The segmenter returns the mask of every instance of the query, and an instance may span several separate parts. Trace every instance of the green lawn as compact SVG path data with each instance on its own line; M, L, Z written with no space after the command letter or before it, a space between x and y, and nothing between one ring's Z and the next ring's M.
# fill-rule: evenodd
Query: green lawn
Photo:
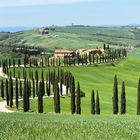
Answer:
M125 139L130 140L139 139L140 135L140 120L139 116L89 116L67 115L45 114L41 114L19 113L11 113L13 114L0 113L0 127L1 125L0 134L0 138L3 140L8 140L6 139L15 140L32 140L30 139L39 140L44 140L42 139L49 140L56 140L54 139L61 140L93 140L97 139L102 140L117 140L115 139L123 140Z

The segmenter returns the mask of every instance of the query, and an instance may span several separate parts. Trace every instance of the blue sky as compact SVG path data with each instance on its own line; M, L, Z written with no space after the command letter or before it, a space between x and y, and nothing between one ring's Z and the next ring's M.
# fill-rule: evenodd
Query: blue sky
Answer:
M73 23L75 24L94 25L99 25L97 26L106 25L119 25L136 24L140 24L140 10L139 6L140 4L140 0L0 0L0 27L17 26L30 26L28 27L37 26L45 26L54 24L57 25L69 25Z

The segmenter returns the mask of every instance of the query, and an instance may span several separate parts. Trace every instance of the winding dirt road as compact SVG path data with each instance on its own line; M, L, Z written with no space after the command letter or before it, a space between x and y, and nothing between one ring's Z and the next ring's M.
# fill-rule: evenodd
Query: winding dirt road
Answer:
M6 108L7 104L6 106L6 101L1 101L0 104L0 112L4 112L11 113L16 112L11 110L10 110ZM0 77L4 78L8 78L8 76L7 75L3 73L2 68L1 66L0 69ZM66 95L66 87L67 86L63 85L62 86L63 95ZM42 97L45 98L52 98L53 96L52 94L50 97L46 96ZM23 81L25 79L19 79ZM15 78L11 78L14 80L15 80ZM60 88L60 84L59 82L59 86Z

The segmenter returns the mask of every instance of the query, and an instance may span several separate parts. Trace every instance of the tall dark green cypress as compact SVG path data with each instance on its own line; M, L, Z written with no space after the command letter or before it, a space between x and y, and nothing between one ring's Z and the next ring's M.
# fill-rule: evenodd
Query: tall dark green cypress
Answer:
M43 93L44 95L43 86L42 80L39 84L39 88L38 101L38 113L43 113Z
M9 69L11 66L11 59L9 59Z
M35 81L36 80L32 79L33 91L33 98L35 98Z
M13 81L11 76L10 75L9 84L9 95L10 105L11 109L13 105Z
M19 68L21 64L21 60L19 59L18 59L18 66Z
M1 96L4 100L4 83L2 79L1 82Z
M60 96L59 91L58 80L57 82L56 80L55 84L54 88L55 86L54 93L54 107L55 113L60 113Z
M23 111L26 112L28 111L27 106L27 83L25 78L24 81L24 88L23 101Z
M6 98L7 106L9 106L9 98L8 85L8 79L6 79L6 84L5 82L6 87L5 85L6 88L5 92L6 90Z
M137 115L140 115L140 77L139 79L137 92Z
M95 114L95 101L94 90L92 90L91 95L91 114Z
M100 105L99 94L97 90L96 102L95 105L95 113L98 115L100 115Z
M77 90L77 94L76 107L76 112L77 114L81 114L81 99L80 94L81 90L80 89L80 85L78 81Z
M44 96L45 94L45 89L44 76L44 72L42 68L42 77L41 75L42 79L42 90Z
M35 73L36 81L36 94L38 97L38 73L37 69Z
M48 82L48 86L49 96L51 93L51 78L50 69L49 71L49 77Z
M26 97L27 105L27 110L31 109L30 108L30 84L28 80L27 81L27 93Z
M20 81L19 94L20 92L20 98L22 98L22 92L23 94L22 89L22 81Z
M15 90L16 88L16 95L15 93L16 97L16 108L18 109L19 102L18 101L18 79L16 77L16 85Z
M74 76L71 81L71 113L74 114L75 112L76 105L75 104L75 81Z
M118 84L117 77L115 74L114 81L113 94L113 99L112 97L113 101L113 114L118 114Z
M121 114L126 114L126 100L125 93L126 95L125 90L125 82L123 80L122 84L122 88L121 97Z
M60 78L60 93L61 97L63 93L63 86L62 79L62 75Z

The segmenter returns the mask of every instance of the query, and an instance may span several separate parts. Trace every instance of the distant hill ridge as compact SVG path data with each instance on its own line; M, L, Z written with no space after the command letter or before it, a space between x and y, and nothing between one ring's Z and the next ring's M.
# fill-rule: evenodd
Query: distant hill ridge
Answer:
M32 27L23 27L25 26L21 27L20 26L18 27L0 27L0 32L16 32L30 30L34 28Z

